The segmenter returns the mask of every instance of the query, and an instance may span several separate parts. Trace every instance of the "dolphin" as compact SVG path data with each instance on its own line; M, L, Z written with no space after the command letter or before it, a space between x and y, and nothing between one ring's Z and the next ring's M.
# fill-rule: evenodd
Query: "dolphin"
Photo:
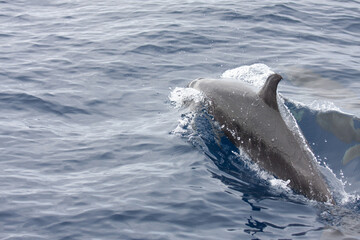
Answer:
M189 84L189 87L199 90L205 97L208 107L208 111L220 125L225 134L237 147L241 147L260 167L271 173L276 177L286 181L290 180L289 186L296 192L301 194L312 200L334 203L333 199L327 184L319 171L314 157L307 143L301 137L290 130L280 114L277 102L277 88L278 84L282 78L279 74L272 74L267 79L261 90L257 92L249 85L235 80L225 79L208 79L200 78L193 81Z

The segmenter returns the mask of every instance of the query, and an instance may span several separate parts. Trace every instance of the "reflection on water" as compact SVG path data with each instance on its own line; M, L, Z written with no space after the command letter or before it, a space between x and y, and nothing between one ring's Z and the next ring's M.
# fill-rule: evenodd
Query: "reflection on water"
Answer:
M339 112L335 111L331 111L327 112L320 112L316 115L316 119L319 126L325 130L330 132L335 135L338 139L347 144L360 143L360 129L356 128L360 123L360 119L354 116ZM342 163L345 165L349 163L352 160L360 157L360 144L358 144L350 147L346 150L342 159Z
M290 92L286 95L294 100L296 100L303 103L310 104L316 99L324 101L334 104L338 107L342 108L353 113L360 113L360 97L358 93L354 91L339 80L340 76L325 77L310 70L310 69L299 67L291 66L286 68L284 72L284 76L286 76L286 81L288 81L295 86L293 90L291 85L284 90ZM301 92L301 94L297 93Z

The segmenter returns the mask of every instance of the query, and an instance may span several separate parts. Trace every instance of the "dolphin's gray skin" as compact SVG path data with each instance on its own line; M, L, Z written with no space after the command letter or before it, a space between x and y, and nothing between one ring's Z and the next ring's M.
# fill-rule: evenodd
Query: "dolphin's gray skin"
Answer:
M220 125L226 135L237 147L241 146L250 156L254 160L263 168L273 174L278 178L285 180L290 180L289 186L297 192L302 194L311 199L322 202L333 202L333 198L322 176L318 170L308 146L296 135L290 130L282 118L278 108L276 93L278 84L282 78L279 74L273 74L269 76L261 90L257 93L247 84L232 80L198 79L190 83L189 86L202 92L209 104L209 112Z

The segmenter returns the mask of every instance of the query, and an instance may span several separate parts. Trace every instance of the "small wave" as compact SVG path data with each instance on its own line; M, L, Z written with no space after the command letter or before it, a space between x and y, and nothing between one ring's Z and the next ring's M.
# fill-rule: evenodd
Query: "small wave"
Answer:
M334 111L342 112L340 108L336 106L333 102L319 99L320 100L314 100L310 103L305 103L298 101L292 99L284 98L287 102L290 102L295 106L299 108L307 108L313 111L319 112Z
M33 16L32 16L28 14L19 14L15 16L14 15L14 19L18 20L19 21L29 22L29 21L33 20Z
M360 24L358 23L354 23L349 25L346 27L346 30L350 32L360 33Z
M89 114L87 111L76 107L62 105L58 103L51 102L35 96L24 93L0 93L0 105L2 109L17 110L23 110L32 109L43 112L56 114L56 115L79 114Z
M22 82L39 82L38 80L34 79L35 78L27 75L20 75L13 78Z
M336 111L341 112L340 108L339 108L332 102L324 100L315 100L309 105L308 106L310 109L315 110L320 112L331 111Z
M223 13L221 19L227 21L234 21L238 20L240 21L245 20L250 21L255 17L251 16L253 15L240 13L233 11L227 11Z
M147 44L138 47L133 50L129 51L131 52L141 54L160 54L158 53L167 54L172 54L180 52L184 52L195 53L197 52L196 48L188 47L183 47L183 48L176 46L159 46L151 44Z
M293 18L293 17L281 15L279 14L266 14L261 16L261 18L263 18L270 22L274 22L278 23L282 22L288 24L298 24L302 22L298 20Z
M2 38L9 38L14 36L11 34L1 33L0 36Z

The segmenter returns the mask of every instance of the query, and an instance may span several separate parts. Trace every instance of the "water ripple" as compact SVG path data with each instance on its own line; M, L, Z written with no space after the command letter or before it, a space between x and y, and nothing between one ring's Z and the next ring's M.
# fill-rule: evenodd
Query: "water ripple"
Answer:
M157 0L149 2L135 0L130 3L111 1L20 0L14 1L0 0L1 6L0 23L1 79L0 106L2 112L0 120L0 188L1 192L0 239L151 239L319 239L325 225L337 225L334 221L319 216L319 211L331 212L329 217L340 219L345 214L333 214L333 209L319 210L319 206L284 190L278 191L263 180L233 153L236 149L222 138L213 137L213 127L200 123L194 135L181 137L169 134L176 126L183 109L173 110L167 100L169 88L184 87L193 79L200 77L218 77L227 69L260 62L283 74L289 66L300 66L300 76L304 77L304 69L310 69L319 74L310 80L325 78L328 84L320 84L317 89L323 94L312 94L309 88L291 85L291 77L287 76L280 91L290 99L309 100L323 98L326 87L334 97L331 102L348 108L357 115L359 106L359 23L358 1L287 2L271 1L193 1L181 2ZM340 152L340 144L331 145L314 133L319 131L313 120L303 122L316 144L329 159ZM348 171L356 175L357 164L356 160L342 172L346 181ZM352 206L343 206L355 216L358 212L359 202L352 202ZM308 113L302 107L297 115Z
M47 113L52 113L57 115L78 114L90 114L86 110L70 106L66 106L59 103L52 102L35 96L24 93L0 93L0 105L2 109L6 109L20 111L31 109Z

